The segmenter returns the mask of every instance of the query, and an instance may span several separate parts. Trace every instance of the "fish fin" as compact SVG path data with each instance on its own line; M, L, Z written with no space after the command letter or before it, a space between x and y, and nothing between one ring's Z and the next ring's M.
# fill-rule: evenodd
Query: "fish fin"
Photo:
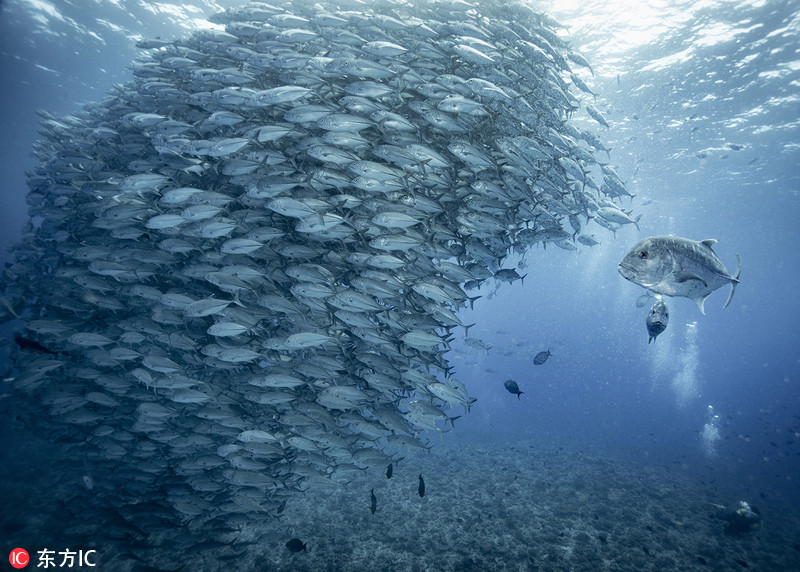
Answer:
M707 246L710 250L712 246L718 242L716 239L706 239L700 242L704 245Z
M701 314L705 315L704 308L704 303L706 299L710 294L710 293L702 297L698 298L693 298L696 303L701 313Z
M682 283L686 282L690 280L696 280L701 282L704 286L708 286L707 282L697 275L689 272L680 271L673 274L673 275L677 283Z
M737 252L737 257L738 261L737 270L736 274L731 282L731 290L728 298L723 308L726 308L729 304L734 294L736 286L739 282L739 278L741 270L741 257Z
M235 295L234 293L234 298L231 302L241 307L245 308L247 306L241 302L239 298L239 291L241 290L236 290Z

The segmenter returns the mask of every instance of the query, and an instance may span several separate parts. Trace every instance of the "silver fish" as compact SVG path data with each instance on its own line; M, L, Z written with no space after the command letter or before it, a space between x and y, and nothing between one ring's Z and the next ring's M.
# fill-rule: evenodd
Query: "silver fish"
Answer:
M737 254L738 261L736 275L731 275L712 249L716 239L708 239L700 242L674 236L653 236L645 239L634 246L618 265L618 270L623 277L646 288L652 292L669 296L680 296L692 299L697 305L699 310L704 314L704 302L713 291L726 284L731 284L731 291L723 308L729 305L738 283L741 269L741 257Z

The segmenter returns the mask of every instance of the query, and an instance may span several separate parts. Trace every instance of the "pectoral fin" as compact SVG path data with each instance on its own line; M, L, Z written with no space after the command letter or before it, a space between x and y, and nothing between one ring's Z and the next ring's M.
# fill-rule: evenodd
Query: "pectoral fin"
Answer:
M707 282L699 276L693 273L680 271L673 274L674 280L678 283L682 283L687 282L691 280L696 280L702 283L705 287L709 287L708 286Z
M708 294L704 295L706 296L695 298L693 299L697 305L701 313L701 314L705 315L704 308L704 303L706 299L710 294L709 292Z

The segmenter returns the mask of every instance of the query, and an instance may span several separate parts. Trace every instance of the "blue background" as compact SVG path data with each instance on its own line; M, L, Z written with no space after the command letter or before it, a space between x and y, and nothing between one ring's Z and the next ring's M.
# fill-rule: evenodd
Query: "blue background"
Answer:
M798 503L796 479L800 477L800 299L798 295L800 229L800 2L711 2L698 9L695 2L665 2L652 9L630 2L543 2L540 7L565 24L572 43L593 63L594 78L584 69L578 73L599 96L583 98L603 112L611 127L605 130L582 111L574 117L577 127L594 129L611 152L610 161L636 198L623 206L642 214L639 231L630 224L614 236L600 227L589 228L602 244L570 253L553 245L507 260L506 268L522 262L527 279L498 289L487 282L474 309L461 317L464 323L476 323L469 333L494 347L487 354L455 340L451 357L459 377L479 401L443 439L456 443L524 439L573 444L620 457L676 466L688 474L725 480L752 497L759 493ZM141 37L177 38L202 25L203 16L242 2L123 3L13 0L4 2L0 14L0 119L0 178L3 182L0 237L4 246L18 239L25 219L25 171L36 164L31 149L37 137L37 108L59 115L77 111L82 103L100 99L111 86L131 78L127 66L136 56L135 41ZM617 274L617 263L632 245L645 236L671 233L693 239L717 238L716 253L733 273L738 252L744 260L740 284L729 308L722 310L728 287L710 296L704 317L689 299L669 299L670 325L654 344L648 345L644 319L651 302L639 309L634 303L643 291ZM702 439L710 404L719 418L719 441ZM503 380L514 378L525 393L520 400L503 390ZM533 365L533 355L550 347L554 355L542 366Z

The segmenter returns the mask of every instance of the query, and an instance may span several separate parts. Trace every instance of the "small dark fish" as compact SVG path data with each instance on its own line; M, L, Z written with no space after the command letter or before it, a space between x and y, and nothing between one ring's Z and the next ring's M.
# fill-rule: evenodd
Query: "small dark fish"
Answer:
M14 337L15 343L22 349L30 350L53 355L58 355L58 352L53 351L45 347L39 343L34 340L29 339L19 335Z
M512 394L516 394L519 400L521 394L525 392L520 391L517 383L513 380L506 380L504 383L505 388Z
M284 511L287 502L285 498L281 503L276 510L277 515L278 514L280 514Z
M544 364L551 355L549 348L547 351L539 352L534 358L533 363L536 365L540 365Z
M306 550L306 543L304 543L298 538L294 538L286 542L286 547L292 552L298 553Z
M500 269L495 273L494 278L501 281L505 282L512 283L516 280L521 280L524 286L524 279L527 275L520 276L515 269Z
M371 489L371 498L370 509L372 514L374 515L377 510L377 501L376 497L374 493L374 489L375 488Z
M736 560L736 563L745 568L747 568L749 567L747 562L743 560Z
M707 563L706 559L701 556L697 556L697 561L703 565L707 565Z
M424 497L425 493L425 485L424 480L422 475L420 473L419 478L419 480L418 493L420 497Z
M391 478L393 474L393 464L391 463L387 466L386 475L387 479L391 479Z
M667 306L663 300L658 300L651 308L646 319L646 327L649 335L648 344L652 341L654 342L658 336L665 331L669 320L669 314Z
M470 280L464 283L463 288L466 290L473 290L478 289L480 288L482 283L485 279L482 279L478 280Z

